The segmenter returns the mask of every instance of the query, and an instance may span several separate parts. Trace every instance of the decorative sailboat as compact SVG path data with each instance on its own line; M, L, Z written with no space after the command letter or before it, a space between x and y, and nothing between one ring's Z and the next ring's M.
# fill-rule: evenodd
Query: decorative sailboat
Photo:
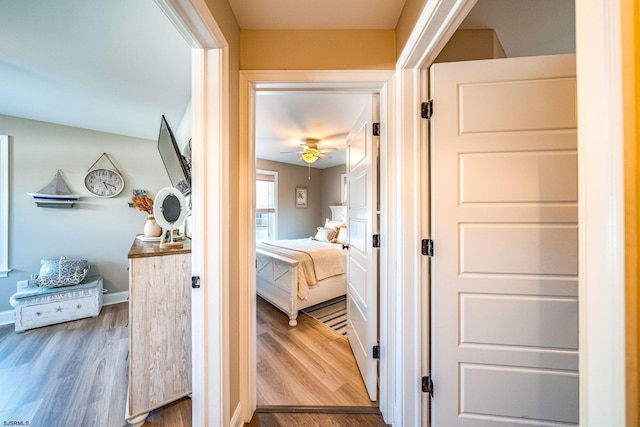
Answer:
M81 195L72 193L62 176L61 171L57 170L55 175L51 182L37 192L31 193L26 193L33 197L35 202L38 207L72 207L74 201L77 201Z

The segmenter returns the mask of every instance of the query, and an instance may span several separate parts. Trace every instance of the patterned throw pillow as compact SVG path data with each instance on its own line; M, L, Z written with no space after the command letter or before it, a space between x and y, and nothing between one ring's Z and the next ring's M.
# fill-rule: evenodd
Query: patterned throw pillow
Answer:
M85 277L90 267L87 260L75 259L67 259L63 256L59 259L47 259L41 260L41 267L38 275L32 275L33 280L37 286L42 288L49 287L59 287L79 284Z

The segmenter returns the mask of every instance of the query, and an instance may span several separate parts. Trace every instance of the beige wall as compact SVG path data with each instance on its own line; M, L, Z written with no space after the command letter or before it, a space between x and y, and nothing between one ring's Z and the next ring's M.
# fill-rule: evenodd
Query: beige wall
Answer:
M404 7L398 21L396 28L396 59L401 54L416 23L419 16L426 4L428 0L406 0Z
M395 68L396 53L395 48L395 32L391 30L241 30L241 54L240 67L244 70L330 70L363 69L378 70Z
M90 275L102 275L108 293L128 291L128 253L136 234L142 233L146 214L128 206L133 189L145 189L153 198L162 187L172 186L157 149L157 141L135 138L0 115L0 133L9 135L9 229L9 263L14 270L8 278L0 278L0 311L11 310L8 299L15 290L17 280L28 280L30 275L39 273L40 259L61 257L87 259L91 266ZM88 169L104 151L108 153L125 179L125 189L116 197L104 199L91 196L82 183ZM37 191L50 182L57 169L61 170L70 189L83 197L72 208L38 208L27 193ZM97 166L110 166L108 162Z
M239 182L240 178L239 167L239 75L240 53L240 30L234 14L227 0L205 0L206 4L224 35L228 44L229 64L229 83L228 87L229 111L228 119L229 127L230 150L227 163L229 167L230 179L227 185L230 198L226 214L228 220L230 237L229 248L229 283L226 290L229 298L228 320L227 324L229 328L229 347L225 364L229 374L229 395L224 394L229 403L230 417L240 401L240 374L239 305L239 290L240 260L244 254L239 254Z
M640 151L638 147L640 135L640 6L635 0L623 0L621 4L622 8L622 35L624 118L625 158L625 235L626 295L626 354L627 384L626 388L627 398L627 426L640 426L640 371L639 367L640 333L640 293L638 288L640 281L639 256L638 245L640 241L639 213L640 187Z
M278 193L277 220L278 224L277 239L281 240L305 238L315 235L318 226L323 225L322 211L323 189L323 174L321 169L310 168L311 179L308 179L309 169L305 166L301 166L261 159L257 159L256 166L259 169L278 172ZM306 209L295 208L295 187L302 187L307 188L308 205Z
M437 57L434 61L436 63L501 58L505 58L506 55L493 29L460 29L455 32Z

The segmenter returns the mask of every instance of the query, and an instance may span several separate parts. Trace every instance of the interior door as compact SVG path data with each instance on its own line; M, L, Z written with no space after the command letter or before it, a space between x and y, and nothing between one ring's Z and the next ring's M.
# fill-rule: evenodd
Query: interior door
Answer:
M373 347L378 343L378 249L373 248L373 236L378 231L377 204L377 162L379 137L374 137L372 127L378 116L378 106L377 97L373 97L364 109L347 138L347 195L348 237L349 247L347 261L347 275L348 279L347 294L347 336L371 401L377 400L377 378L378 364L373 355Z
M434 384L432 423L436 426L559 426L578 425L578 264L576 98L575 55L543 56L433 65L431 72L431 91L435 110L431 121L432 143L432 227L434 240L432 318L432 373Z

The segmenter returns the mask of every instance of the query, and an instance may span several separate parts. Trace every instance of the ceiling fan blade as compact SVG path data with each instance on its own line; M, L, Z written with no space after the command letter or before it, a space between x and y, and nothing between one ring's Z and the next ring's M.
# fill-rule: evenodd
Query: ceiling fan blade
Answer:
M285 152L280 152L280 154L304 154L304 152L300 151L289 151Z
M319 150L322 152L335 152L340 151L337 148L333 147L319 147Z
M331 157L325 154L321 153L317 155L317 157L322 158L331 158Z

